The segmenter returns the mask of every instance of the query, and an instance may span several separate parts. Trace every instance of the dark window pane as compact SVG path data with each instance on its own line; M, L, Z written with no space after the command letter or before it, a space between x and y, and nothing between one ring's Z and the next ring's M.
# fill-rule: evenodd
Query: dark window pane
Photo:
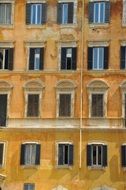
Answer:
M29 94L28 97L28 101L27 112L27 116L35 117L39 116L39 95L37 94Z
M59 116L70 117L71 115L71 94L60 94L59 97Z
M4 144L2 143L0 143L0 165L4 164L3 163L3 154Z
M92 94L92 99L91 112L91 116L94 117L103 117L103 94Z
M7 95L5 94L0 94L0 126L6 126L6 122L7 112Z

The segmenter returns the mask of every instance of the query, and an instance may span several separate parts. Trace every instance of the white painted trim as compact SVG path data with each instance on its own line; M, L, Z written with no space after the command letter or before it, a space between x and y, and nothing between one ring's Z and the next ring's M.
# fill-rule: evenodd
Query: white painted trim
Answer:
M26 4L27 3L46 3L48 1L46 0L27 0Z
M109 46L109 41L94 41L92 42L88 41L88 47L105 47Z
M40 142L38 141L25 141L20 144L40 144Z
M109 0L89 0L89 2L104 2L102 1L106 2L104 1L111 1Z
M5 42L0 42L0 48L4 48L2 49L7 48L14 48L14 42L9 42L3 41Z
M93 140L86 145L107 145L106 142L101 141L97 141Z

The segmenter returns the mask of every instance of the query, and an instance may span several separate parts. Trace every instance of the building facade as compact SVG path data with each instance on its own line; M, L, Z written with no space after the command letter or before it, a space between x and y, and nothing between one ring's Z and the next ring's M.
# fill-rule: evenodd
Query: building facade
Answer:
M1 190L77 190L126 190L126 0L28 0L0 0L0 186Z

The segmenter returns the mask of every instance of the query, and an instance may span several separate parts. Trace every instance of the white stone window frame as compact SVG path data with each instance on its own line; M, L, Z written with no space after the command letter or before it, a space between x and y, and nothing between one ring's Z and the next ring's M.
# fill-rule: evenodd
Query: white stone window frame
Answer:
M14 24L14 18L15 10L14 12L15 6L15 0L1 0L0 3L4 3L2 4L6 3L10 3L12 5L11 8L11 24L0 24L0 27L5 28L13 28Z
M77 0L58 0L57 3L70 3L70 2L74 4L73 9L73 23L61 24L60 25L61 29L63 27L68 27L68 28L73 26L73 27L77 25L77 2L78 4Z
M76 70L69 69L71 70L64 69L66 70L63 69L62 71L61 66L61 48L69 48L67 47L73 48L77 48L77 42L75 41L71 41L63 42L61 41L58 45L58 70L61 72L75 72Z
M126 0L123 0L122 3L122 26L125 27L126 27Z
M29 64L30 52L30 48L44 48L45 50L45 42L41 41L42 42L38 41L40 42L25 42L26 52L26 62L27 62L26 66L27 64L26 69L28 72L42 72L42 70L29 70Z
M125 102L126 88L126 81L123 81L120 85L121 94L122 98L122 118L125 119Z
M74 147L74 145L73 141L66 141L60 140L62 141L56 141L55 146L56 151L55 149L55 156L56 154L55 158L56 168L70 168L73 166L67 165L69 164L65 165L58 165L58 148L59 144L66 144L73 145Z
M6 162L7 158L6 160L7 152L7 142L3 141L0 141L0 144L3 144L3 161L1 166L0 164L0 168L4 168L6 166Z

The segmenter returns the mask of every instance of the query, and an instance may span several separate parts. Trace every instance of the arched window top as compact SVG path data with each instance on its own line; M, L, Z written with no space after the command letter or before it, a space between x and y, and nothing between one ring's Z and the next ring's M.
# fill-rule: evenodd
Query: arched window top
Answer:
M11 85L8 81L0 80L0 90L3 90L8 91L12 89L13 88L12 83Z
M43 81L37 80L33 80L26 82L24 86L24 89L27 90L34 90L32 91L36 90L34 91L38 90L42 90L44 87L43 83L41 82Z
M61 89L74 89L76 87L75 83L71 80L60 80L62 81L58 81L56 85L56 88Z
M64 187L60 185L58 185L58 186L52 189L53 190L69 190Z
M88 83L87 88L91 89L89 88L93 89L91 88L100 89L108 89L109 87L107 83L105 81L96 79L97 80L92 80L92 81Z

